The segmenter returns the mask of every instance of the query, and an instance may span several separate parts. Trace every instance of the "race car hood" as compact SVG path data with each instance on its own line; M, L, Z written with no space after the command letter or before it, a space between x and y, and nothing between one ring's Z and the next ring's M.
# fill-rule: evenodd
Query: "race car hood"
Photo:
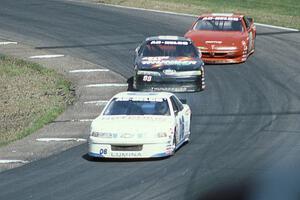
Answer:
M144 57L137 60L136 64L138 69L149 70L156 70L161 71L167 69L172 69L178 71L198 70L203 64L202 60L200 58L186 57L171 57L165 56L163 57Z
M212 46L210 45L221 46L239 46L242 44L242 40L246 40L246 36L243 32L225 31L206 31L192 30L188 32L187 32L185 36L187 38L189 38L194 41L194 43L197 47L201 46L210 48Z
M93 121L91 127L92 131L110 133L123 134L121 133L136 134L143 134L143 137L147 136L151 137L154 134L161 132L167 132L165 131L171 132L171 128L174 126L174 122L172 116L162 116L146 115L142 116L132 115L130 116L120 115L118 116L100 116Z

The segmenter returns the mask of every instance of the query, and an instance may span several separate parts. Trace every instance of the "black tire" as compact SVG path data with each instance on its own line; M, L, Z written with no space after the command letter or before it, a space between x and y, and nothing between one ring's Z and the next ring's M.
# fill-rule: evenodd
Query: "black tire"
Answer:
M174 132L173 142L173 144L176 148L177 143L176 138L176 134Z
M173 139L173 143L174 147L173 154L175 154L177 142L176 136L176 132L177 132L175 128Z
M191 113L190 118L189 131L191 135L191 129L192 119L192 115Z

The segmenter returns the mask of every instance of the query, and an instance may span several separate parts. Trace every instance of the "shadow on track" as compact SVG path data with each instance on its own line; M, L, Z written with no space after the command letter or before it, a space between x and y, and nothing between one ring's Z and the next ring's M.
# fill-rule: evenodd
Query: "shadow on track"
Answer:
M214 189L200 196L197 200L249 200L249 197L251 193L251 186L250 182L243 182L241 183L231 184L226 186Z

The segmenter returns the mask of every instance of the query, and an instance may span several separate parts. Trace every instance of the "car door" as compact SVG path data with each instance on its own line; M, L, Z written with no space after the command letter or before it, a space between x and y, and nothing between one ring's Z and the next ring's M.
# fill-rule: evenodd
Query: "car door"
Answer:
M183 115L183 107L180 107L176 101L176 98L173 96L170 98L174 112L176 124L176 142L177 144L183 140L184 139L185 129L185 125L184 127L185 121L185 119Z
M189 134L190 130L190 121L191 113L189 107L187 105L183 105L183 103L175 96L174 95L175 101L180 110L181 114L183 118L182 120L183 122L184 130L184 134L183 138L184 137L188 134Z

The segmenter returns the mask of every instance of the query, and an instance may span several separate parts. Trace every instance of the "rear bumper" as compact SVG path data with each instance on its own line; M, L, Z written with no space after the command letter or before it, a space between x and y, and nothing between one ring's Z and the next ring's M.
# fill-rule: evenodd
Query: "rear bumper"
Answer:
M136 90L145 91L158 91L179 92L196 92L201 91L205 89L205 81L204 74L198 76L180 77L158 77L152 76L152 77L151 81L144 81L144 75L138 75L136 74L134 78L134 83L133 85Z

